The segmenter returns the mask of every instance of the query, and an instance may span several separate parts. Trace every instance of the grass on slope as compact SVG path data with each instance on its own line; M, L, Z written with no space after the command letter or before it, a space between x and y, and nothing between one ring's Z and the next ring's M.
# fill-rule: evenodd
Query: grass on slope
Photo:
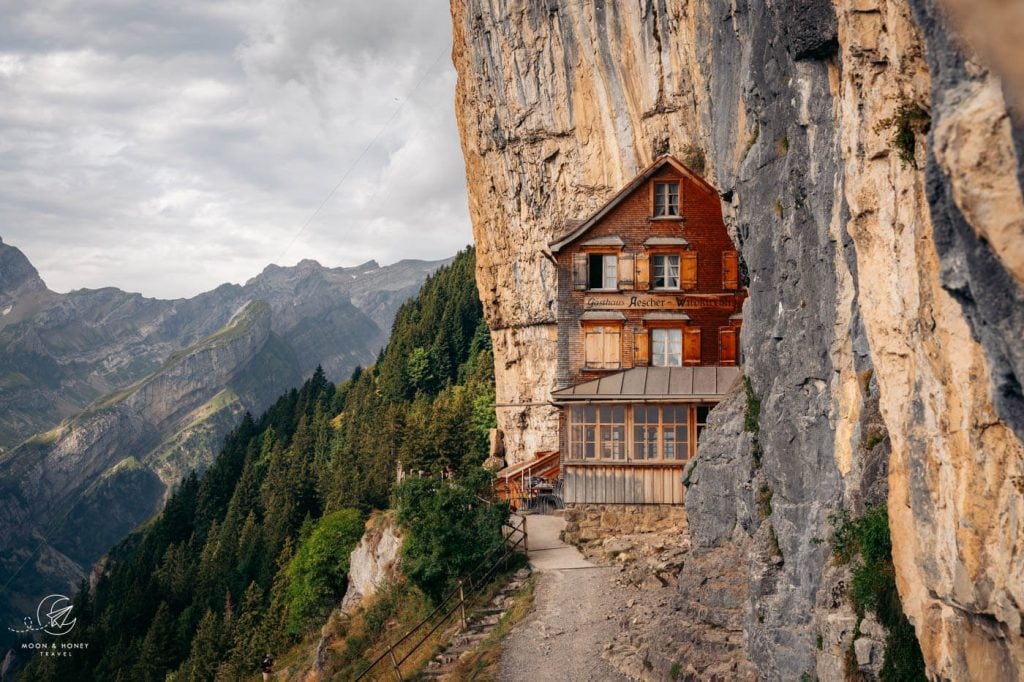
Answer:
M217 331L186 348L172 353L159 369L137 382L121 390L112 393L98 401L92 406L84 411L83 415L97 413L115 406L138 391L162 373L175 366L188 356L200 350L216 346L238 338L248 331L263 312L269 310L269 305L263 301L254 301L249 303L226 325Z

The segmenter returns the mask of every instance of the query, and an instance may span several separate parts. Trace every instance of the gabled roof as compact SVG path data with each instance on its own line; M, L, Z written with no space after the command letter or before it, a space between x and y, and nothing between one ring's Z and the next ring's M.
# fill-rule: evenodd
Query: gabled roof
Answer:
M669 165L703 189L708 192L713 193L717 191L702 178L672 156L667 154L658 157L653 163L643 170L611 199L586 220L581 221L574 219L566 221L566 232L548 245L554 254L583 235L592 227L631 194L641 186L663 167Z
M740 375L740 368L733 366L700 366L696 367L637 367L552 392L553 402L558 403L581 401L624 401L651 400L684 402L719 401L738 383Z

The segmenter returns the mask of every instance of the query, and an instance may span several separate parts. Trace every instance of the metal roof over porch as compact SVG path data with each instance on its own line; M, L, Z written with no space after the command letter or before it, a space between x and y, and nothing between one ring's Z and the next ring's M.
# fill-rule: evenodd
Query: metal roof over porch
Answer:
M669 401L679 402L720 401L739 380L740 374L739 368L734 366L702 366L698 367L639 367L616 373L552 392L553 402L560 403L586 401Z

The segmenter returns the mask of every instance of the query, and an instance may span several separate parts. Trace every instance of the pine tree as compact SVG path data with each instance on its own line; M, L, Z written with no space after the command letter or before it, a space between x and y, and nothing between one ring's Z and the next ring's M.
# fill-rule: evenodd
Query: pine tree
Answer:
M189 656L179 671L179 678L188 682L212 682L217 672L222 649L222 625L220 619L214 611L208 609L200 621L193 640Z
M254 669L266 649L265 635L260 626L264 611L263 604L263 592L256 583L252 581L246 589L234 630L229 658L232 670L239 676Z
M177 641L173 619L167 602L161 602L158 608L144 639L138 662L133 671L133 678L145 682L163 682L167 672L175 663L178 659L180 648Z

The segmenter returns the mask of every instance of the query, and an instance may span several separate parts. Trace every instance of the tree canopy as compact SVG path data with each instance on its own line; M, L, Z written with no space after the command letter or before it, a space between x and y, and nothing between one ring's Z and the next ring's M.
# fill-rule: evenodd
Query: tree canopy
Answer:
M161 513L111 550L94 589L80 589L73 609L79 625L61 641L89 643L70 658L35 657L24 673L25 680L163 680L171 672L180 680L236 679L254 671L264 651L281 652L305 632L321 624L328 609L343 593L349 553L360 535L366 513L390 506L398 468L435 473L449 466L469 473L486 457L487 430L494 424L494 382L489 337L474 283L474 250L467 249L427 280L419 294L399 309L390 340L374 366L356 370L348 381L336 387L319 369L300 387L284 394L259 418L247 414L226 439L217 459L202 475L194 472L180 481Z

